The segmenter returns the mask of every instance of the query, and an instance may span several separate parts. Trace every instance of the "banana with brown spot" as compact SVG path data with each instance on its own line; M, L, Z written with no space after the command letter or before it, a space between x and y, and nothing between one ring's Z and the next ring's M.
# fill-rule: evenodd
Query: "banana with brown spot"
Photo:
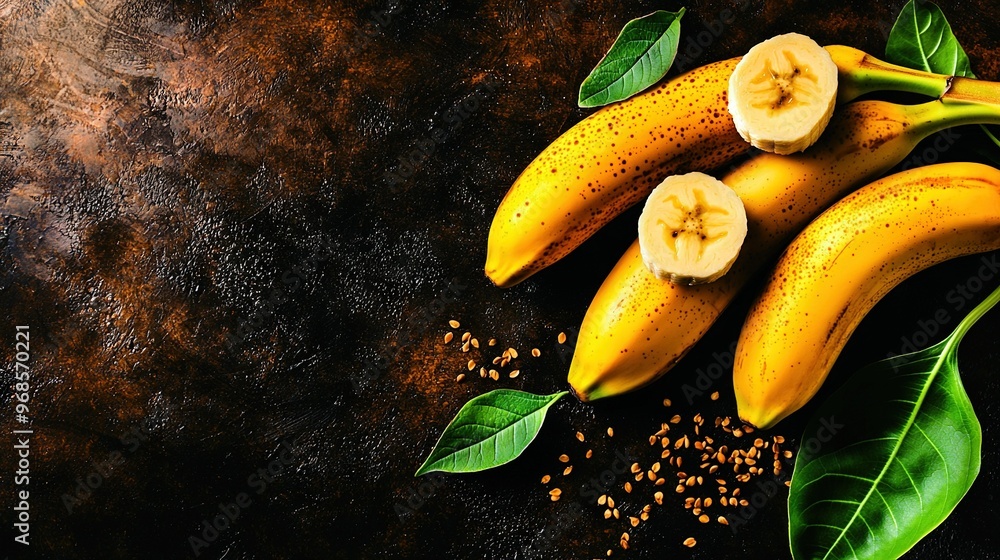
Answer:
M959 256L1000 249L1000 170L977 163L946 163L904 171L872 183L835 204L801 232L786 250L745 322L735 355L734 382L739 414L744 421L761 428L769 428L807 403L816 394L855 328L880 299L903 280L931 266Z

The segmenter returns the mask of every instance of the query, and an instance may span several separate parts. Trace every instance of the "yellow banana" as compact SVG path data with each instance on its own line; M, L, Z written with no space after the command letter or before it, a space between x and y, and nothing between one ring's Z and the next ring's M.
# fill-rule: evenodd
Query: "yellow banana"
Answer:
M864 187L831 207L801 232L783 254L766 287L749 314L738 342L734 367L734 382L739 414L744 421L766 429L800 408L817 392L854 329L877 302L897 284L921 270L954 257L1000 249L1000 170L974 163L946 163L900 172Z
M818 213L851 190L879 176L904 159L920 140L944 128L967 123L1000 123L1000 105L973 101L995 92L996 84L955 79L952 90L941 100L918 105L900 105L879 101L854 102L838 109L821 140L806 151L790 156L762 153L741 164L721 179L738 193L745 206L749 230L739 257L726 275L711 284L684 287L657 279L644 265L637 242L630 247L601 286L583 320L568 379L576 395L584 401L620 394L651 382L667 371L701 338L754 272L783 250L786 242Z
M650 91L602 109L563 133L522 172L499 206L490 229L485 272L498 287L510 287L565 256L625 209L642 200L668 175L717 167L746 152L750 146L738 134L728 110L727 92L729 79L740 58L735 58L700 67L676 77ZM827 47L839 70L838 102L844 102L871 91L890 89L940 96L948 89L948 77L922 73L881 62L858 50L842 46Z

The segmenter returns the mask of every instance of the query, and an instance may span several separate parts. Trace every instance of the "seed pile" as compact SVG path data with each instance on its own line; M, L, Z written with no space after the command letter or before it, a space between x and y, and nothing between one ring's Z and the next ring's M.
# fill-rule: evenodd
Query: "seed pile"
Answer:
M630 465L624 482L616 480L614 488L595 499L600 515L611 522L626 522L625 531L617 542L621 550L628 550L633 544L631 530L648 521L655 506L675 506L681 511L687 511L703 525L729 526L731 518L751 503L744 493L744 487L756 478L772 475L789 486L788 477L781 474L793 455L791 450L783 449L784 437L777 435L767 438L753 436L755 429L727 416L708 420L700 413L687 418L679 414L672 414L648 439L649 446L657 451L658 457L649 459L648 463L635 462ZM559 487L548 491L552 500L557 501L563 492ZM690 536L680 544L690 548L697 546L697 540ZM571 456L565 453L558 456L560 464L570 464ZM541 480L546 486L553 479L546 474ZM664 399L663 405L669 409L672 405L671 399ZM585 442L584 434L577 431L577 440ZM563 476L570 475L571 465L563 471ZM614 432L609 426L606 436L613 437ZM713 401L719 398L717 391L710 396ZM588 449L585 457L592 458L592 450ZM607 549L606 556L611 556L615 549Z
M460 351L465 354L478 354L478 360L471 355L466 364L467 372L473 372L478 368L480 378L489 379L496 381L505 376L511 379L516 379L521 375L520 361L515 362L520 356L518 350L512 347L503 350L499 355L489 358L487 353L495 353L498 343L496 338L490 338L486 343L484 348L480 349L480 340L467 330L460 337L458 342ZM456 341L456 333L461 327L461 323L457 320L453 319L447 322L450 329L443 336L444 344L449 345ZM530 355L535 358L541 357L542 353L539 348L531 348ZM556 340L563 345L566 341L566 333L560 332ZM461 372L456 377L456 382L461 382L466 379L466 372Z

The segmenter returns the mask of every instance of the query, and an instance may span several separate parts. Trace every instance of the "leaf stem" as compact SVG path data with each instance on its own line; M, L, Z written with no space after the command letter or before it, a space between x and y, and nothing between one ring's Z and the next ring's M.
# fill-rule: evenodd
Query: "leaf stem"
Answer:
M956 329L951 338L954 340L954 344L958 344L971 327L984 315L992 309L1000 300L1000 287L998 287L981 303L968 314L962 321Z

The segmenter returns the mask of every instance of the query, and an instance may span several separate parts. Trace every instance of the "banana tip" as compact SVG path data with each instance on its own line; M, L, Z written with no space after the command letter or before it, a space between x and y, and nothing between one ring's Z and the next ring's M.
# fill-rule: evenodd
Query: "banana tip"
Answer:
M569 391L572 396L576 398L581 402L586 403L590 401L590 400L586 394L578 392L576 388L571 384L569 388Z

